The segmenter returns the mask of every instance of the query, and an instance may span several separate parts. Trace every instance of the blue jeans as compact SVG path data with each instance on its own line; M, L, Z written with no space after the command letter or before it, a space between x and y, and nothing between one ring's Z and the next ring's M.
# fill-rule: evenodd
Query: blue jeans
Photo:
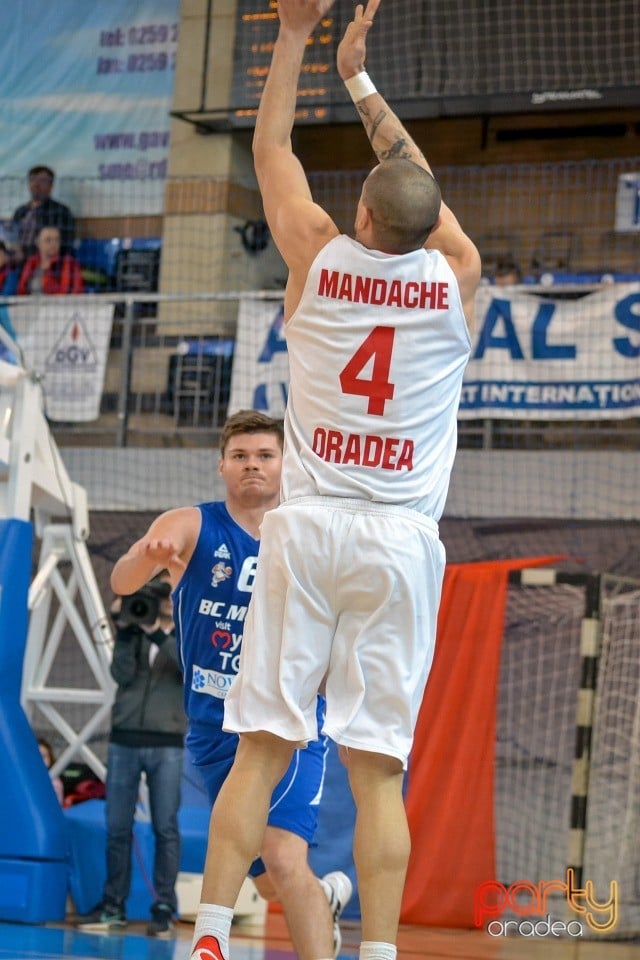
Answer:
M130 891L131 874L132 834L141 771L145 771L149 792L150 813L155 841L153 884L156 902L169 905L174 913L177 909L175 886L180 863L181 845L177 814L180 804L183 767L183 749L178 747L133 747L110 743L108 751L106 790L107 859L107 878L103 899L116 906L123 907Z

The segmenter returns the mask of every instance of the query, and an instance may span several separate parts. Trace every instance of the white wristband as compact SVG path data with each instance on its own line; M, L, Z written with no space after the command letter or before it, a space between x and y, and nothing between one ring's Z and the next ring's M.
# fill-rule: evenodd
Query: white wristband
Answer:
M378 91L366 71L363 71L344 81L345 86L353 102L357 103L366 97Z

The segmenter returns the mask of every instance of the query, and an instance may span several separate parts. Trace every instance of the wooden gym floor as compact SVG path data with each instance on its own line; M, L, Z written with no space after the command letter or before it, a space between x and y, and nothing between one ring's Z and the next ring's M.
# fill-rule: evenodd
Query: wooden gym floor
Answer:
M494 938L482 930L452 930L407 926L400 931L398 960L528 960L640 960L640 941L615 942L543 937L535 940L523 937ZM0 923L0 960L64 960L68 958L120 960L188 960L193 927L191 923L177 923L175 940L159 940L146 937L144 923L131 923L126 934L91 934L78 932L69 924L38 926ZM269 915L265 926L233 925L231 944L231 960L295 960L282 917ZM359 925L346 921L343 925L343 946L339 956L345 960L358 957Z

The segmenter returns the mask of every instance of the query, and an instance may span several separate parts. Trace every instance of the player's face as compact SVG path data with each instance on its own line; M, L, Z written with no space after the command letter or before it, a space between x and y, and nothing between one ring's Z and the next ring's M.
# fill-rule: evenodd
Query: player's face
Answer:
M282 463L282 451L277 437L270 433L255 433L251 434L237 434L228 441L219 469L226 486L228 497L250 501L262 502L270 500L278 496Z

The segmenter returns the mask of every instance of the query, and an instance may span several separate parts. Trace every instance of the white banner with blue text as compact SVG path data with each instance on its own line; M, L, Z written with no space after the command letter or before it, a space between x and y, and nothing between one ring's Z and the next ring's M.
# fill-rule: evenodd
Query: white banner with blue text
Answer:
M636 284L606 285L592 292L527 292L525 288L507 290L494 287L481 287L476 298L476 325L471 356L465 375L459 414L460 418L535 419L613 419L637 416L640 409L640 285Z
M286 341L284 335L284 314L282 302L244 299L240 303L228 411L232 413L242 409L255 409L277 419L284 417L289 381L289 367Z
M596 290L546 291L511 288L481 287L477 295L471 356L464 378L459 414L460 419L618 419L640 416L640 284L606 285ZM289 383L282 303L245 300L240 304L230 409L255 408L276 417L282 417Z
M2 178L24 178L24 195L15 196L15 183L0 184L0 215L8 218L19 203L28 202L27 171L35 164L47 164L57 173L53 197L68 204L77 217L101 209L100 216L160 213L163 209L165 181L167 174L175 68L178 45L180 0L111 0L101 3L73 0L54 5L46 0L25 0L2 8L6 11L3 68L0 74L3 144ZM123 180L137 188L121 198Z

